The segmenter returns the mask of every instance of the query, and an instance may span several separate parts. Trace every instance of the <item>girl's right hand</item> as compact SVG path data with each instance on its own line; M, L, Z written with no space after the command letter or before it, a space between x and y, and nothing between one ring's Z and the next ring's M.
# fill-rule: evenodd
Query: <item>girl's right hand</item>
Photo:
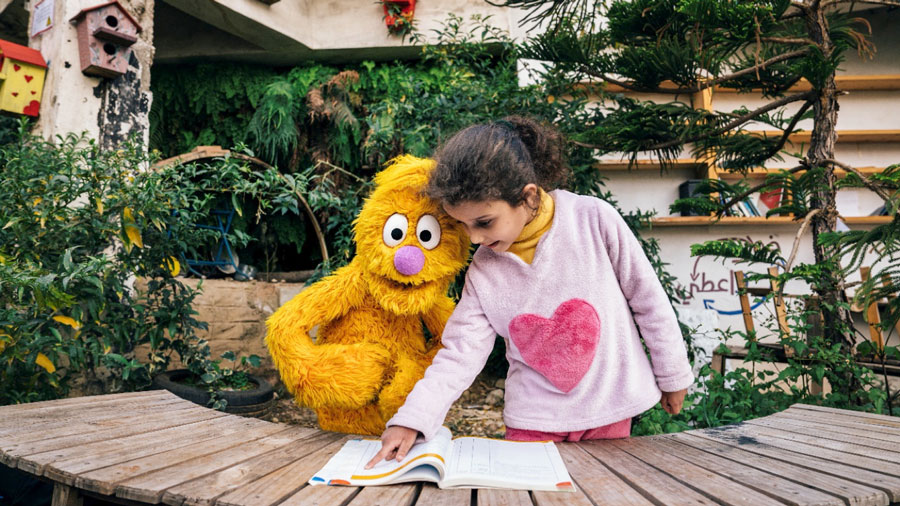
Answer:
M406 456L409 450L414 444L419 433L417 430L399 426L391 426L384 431L381 438L382 442L382 447L378 453L366 464L365 469L370 469L382 460L389 460L395 458L399 463Z

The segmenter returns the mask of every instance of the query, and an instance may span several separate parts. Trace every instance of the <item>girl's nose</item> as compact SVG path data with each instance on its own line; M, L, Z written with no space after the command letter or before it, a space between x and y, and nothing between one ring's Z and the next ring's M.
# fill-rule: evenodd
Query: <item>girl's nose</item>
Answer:
M409 276L414 275L420 272L424 266L425 260L425 256L421 249L416 246L409 245L402 247L395 252L394 259L395 268L401 273Z

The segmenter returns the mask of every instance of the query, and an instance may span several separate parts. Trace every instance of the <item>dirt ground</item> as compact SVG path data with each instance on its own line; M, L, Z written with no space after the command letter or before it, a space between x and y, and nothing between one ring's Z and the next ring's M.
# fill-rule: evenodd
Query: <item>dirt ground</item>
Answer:
M482 375L478 377L470 388L452 405L445 423L454 435L469 435L502 438L505 432L505 427L502 421L503 395L503 380ZM316 414L310 409L296 405L282 385L276 389L276 398L270 412L260 418L268 421L292 424L308 427L317 427Z

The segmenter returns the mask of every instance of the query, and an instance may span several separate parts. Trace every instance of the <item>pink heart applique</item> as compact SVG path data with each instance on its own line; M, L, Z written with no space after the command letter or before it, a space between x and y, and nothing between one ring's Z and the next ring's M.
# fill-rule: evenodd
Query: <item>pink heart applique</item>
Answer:
M26 82L30 82L33 78L33 76L29 75L25 75L24 77L26 81Z
M600 321L596 310L587 302L581 299L571 299L560 304L549 319L533 314L521 314L512 319L509 325L509 335L526 363L546 378L556 387L563 392L568 393L579 383L592 364L600 334Z
M22 67L17 64L13 64L14 71L19 71L21 68Z

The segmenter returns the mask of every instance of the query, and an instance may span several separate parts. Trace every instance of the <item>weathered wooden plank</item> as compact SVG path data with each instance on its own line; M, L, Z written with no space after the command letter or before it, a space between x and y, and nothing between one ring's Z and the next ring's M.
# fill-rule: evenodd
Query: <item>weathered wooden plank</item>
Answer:
M617 448L610 441L589 441L580 443L581 447L597 458L614 473L646 497L654 499L656 503L669 504L696 504L711 505L716 503L707 497L701 494L670 476Z
M422 487L420 494L416 502L417 505L424 506L464 506L473 504L472 499L475 494L472 489L454 489L442 490L432 483L425 483Z
M218 497L243 485L248 484L268 474L301 459L328 444L340 438L338 433L319 432L307 438L291 442L275 451L256 456L222 470L170 488L165 491L162 500L168 504L199 506L208 506L213 504Z
M290 497L283 502L277 504L280 506L323 506L344 505L363 490L361 488L338 486L306 486ZM256 503L246 503L246 506L256 506Z
M653 438L635 438L613 441L614 446L666 474L675 478L684 484L707 496L720 504L737 506L742 505L751 506L778 502L772 498L727 477L715 473L709 470L666 452L667 448L654 444Z
M88 430L96 426L113 426L131 423L133 419L158 413L200 407L194 404L180 400L164 399L152 405L144 406L135 405L127 408L119 405L110 405L101 410L81 412L62 412L37 416L33 418L18 421L15 425L10 426L0 431L0 437L5 442L20 442L44 439L70 434L78 430Z
M0 411L6 416L33 411L41 411L63 409L75 406L82 405L92 406L97 403L117 402L128 399L139 398L148 400L157 397L171 397L176 398L178 397L165 390L151 390L140 392L127 392L123 393L76 397L10 405L0 407Z
M880 447L882 442L885 442L900 446L900 430L895 430L885 427L874 430L850 426L826 419L814 419L798 417L793 413L784 412L767 418L780 423L793 425L805 430L808 434L818 434L822 431L849 436L853 436L874 441L874 444ZM827 412L821 414L828 416Z
M17 463L18 468L38 476L45 475L49 478L70 483L66 477L89 470L120 462L122 457L139 456L164 451L166 444L177 444L183 441L190 441L192 434L179 431L181 425L210 421L227 416L226 414L212 410L202 410L188 416L173 417L179 426L165 429L153 437L141 434L136 434L112 440L102 440L79 447L69 447L19 457Z
M880 442L852 436L843 436L837 433L821 430L811 431L787 424L761 419L743 421L742 426L757 426L761 434L767 434L784 439L835 450L845 453L864 456L889 462L895 465L900 464L900 448L896 449L888 443ZM816 435L808 435L812 432Z
M395 485L371 487L364 487L348 504L354 506L404 506L413 504L419 485L413 484Z
M692 431L684 436L720 442L770 459L777 459L794 468L810 470L797 474L782 467L780 471L785 478L800 480L804 484L832 494L838 494L849 499L854 497L863 502L870 502L874 500L881 504L888 499L895 501L900 493L900 483L896 477L857 467L852 463L841 461L839 452L823 455L814 448L804 448L786 441L763 436L747 435L739 438L720 432ZM739 456L749 465L758 466L758 462L747 456ZM831 476L826 480L820 480L818 474L827 474ZM829 484L833 484L838 488L829 488ZM881 494L887 494L883 499Z
M161 469L125 480L116 486L116 497L133 500L154 503L159 502L167 489L208 474L227 468L251 458L271 451L275 451L294 441L310 437L319 431L291 426L290 428L264 438L240 444L218 452L201 456Z
M117 464L89 471L79 473L74 484L80 488L106 495L113 495L117 484L130 478L170 467L192 459L211 454L287 430L290 426L265 422L250 418L232 417L239 419L241 423L211 430L198 431L196 438L187 445L175 448L171 445L161 447L161 452L145 456L133 456Z
M655 444L698 465L739 482L758 491L791 505L818 505L845 504L844 499L849 499L845 490L835 487L833 477L810 472L809 470L789 465L777 460L759 456L724 444L706 440L698 440L678 435L673 435L665 439L661 438L655 440ZM834 492L834 496L803 484L805 482L819 485Z
M772 416L783 417L787 417L797 419L810 420L810 419L836 426L854 428L872 432L876 432L895 435L900 434L900 421L896 426L884 424L881 421L855 417L848 414L789 409Z
M515 490L484 489L478 489L476 492L476 499L478 506L534 506L530 495L527 491Z
M896 417L880 414L871 413L860 411L855 411L843 409L805 404L794 404L790 408L797 409L848 415L851 414L855 417L870 420L876 420L892 426L900 426L900 420Z
M59 483L54 483L51 498L51 506L83 506L83 499L80 495L77 490Z
M581 448L575 443L562 443L557 445L571 477L576 483L578 488L584 491L586 495L592 499L594 503L613 506L620 505L648 505L652 504L649 500L613 473L594 457Z
M295 501L314 492L297 493L300 489L304 487L313 474L324 466L328 461L343 445L346 441L356 436L344 435L312 453L283 467L270 472L250 483L241 486L216 500L216 506L227 506L269 504L275 504L282 499L293 495ZM324 487L307 487L319 489Z
M38 423L47 424L69 420L94 418L98 415L118 412L121 416L123 409L133 410L148 410L155 406L169 405L189 402L171 395L158 395L149 397L134 397L125 399L115 400L100 398L94 403L81 404L61 407L47 406L42 409L36 409L19 412L7 413L7 407L0 407L0 413L4 413L0 420L0 434L4 435L16 433L21 430L28 430L32 424Z
M533 503L538 506L592 506L594 504L582 490L578 489L574 492L562 492L540 491L533 491L532 494Z
M170 413L170 416L158 416L143 423L114 427L108 430L95 431L15 444L3 448L0 461L14 468L19 459L27 456L50 451L62 451L66 449L77 452L86 445L100 442L104 442L136 435L145 436L157 431L194 423L198 420L224 417L224 412L217 417L209 414L207 410L201 409L190 412L181 410Z

